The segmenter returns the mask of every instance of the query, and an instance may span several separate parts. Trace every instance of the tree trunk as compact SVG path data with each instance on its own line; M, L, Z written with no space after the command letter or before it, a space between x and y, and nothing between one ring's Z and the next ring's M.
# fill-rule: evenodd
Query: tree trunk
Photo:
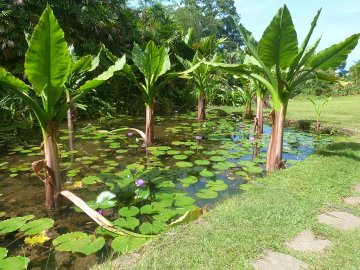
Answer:
M72 105L71 104L67 112L67 126L69 133L69 149L70 151L74 150L74 120L75 122L74 116L76 108ZM66 99L67 103L70 103L71 101L70 95L68 91L66 91ZM72 163L74 159L74 155L72 152L71 157L71 161Z
M147 146L153 144L154 140L154 117L155 101L150 105L146 104L146 116L145 139L145 143Z
M252 118L251 103L251 99L250 101L246 103L245 113L245 117L246 119L250 119Z
M263 111L264 101L259 95L257 98L257 109L254 126L254 131L255 135L261 135L263 132Z
M266 171L271 172L283 167L282 157L283 143L283 137L285 120L287 107L287 104L281 104L280 110L278 112L274 111L272 112L273 118L273 123L271 135L269 144L268 148L266 164Z
M261 149L258 143L256 143L258 142L254 143L253 150L253 159L259 157L259 156Z
M197 120L200 121L204 121L206 118L205 108L206 104L206 99L204 91L201 90L199 94L198 101L198 107Z
M321 124L320 123L320 118L317 118L316 125L316 131L320 131Z
M57 142L58 134L58 125L54 122L50 122L44 134L44 149L46 166L45 193L46 198L45 203L47 209L53 209L59 206L60 202L61 182L60 166L58 148Z

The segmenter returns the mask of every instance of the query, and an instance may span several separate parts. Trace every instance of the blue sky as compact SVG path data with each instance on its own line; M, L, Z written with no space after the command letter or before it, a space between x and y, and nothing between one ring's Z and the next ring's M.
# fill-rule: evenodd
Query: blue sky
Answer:
M314 41L321 36L322 38L318 49L321 50L341 41L352 34L360 32L360 0L252 0L235 0L237 11L241 17L241 22L249 31L253 32L254 36L258 41L261 37L263 32L266 28L279 8L284 4L288 5L298 36L299 43L302 42L309 29L310 24L318 9L322 8L321 14L318 20L317 26L312 36ZM356 61L360 60L360 43L349 56L347 60L347 68L351 66Z

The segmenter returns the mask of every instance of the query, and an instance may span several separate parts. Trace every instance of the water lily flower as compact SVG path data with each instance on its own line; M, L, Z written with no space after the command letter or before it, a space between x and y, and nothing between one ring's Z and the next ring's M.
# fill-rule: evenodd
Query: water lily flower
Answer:
M97 213L101 215L103 215L103 210L98 210Z
M145 181L142 179L138 179L135 181L135 185L138 187L143 187L145 185Z
M196 136L195 137L196 140L201 140L202 138L203 137L198 135Z
M132 132L128 132L127 135L128 137L132 137L134 133Z

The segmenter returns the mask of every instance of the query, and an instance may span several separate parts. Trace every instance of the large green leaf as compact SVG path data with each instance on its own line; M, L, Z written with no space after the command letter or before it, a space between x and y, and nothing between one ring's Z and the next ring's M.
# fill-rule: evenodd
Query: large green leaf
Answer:
M310 67L314 70L318 68L319 69L323 69L334 68L338 66L345 61L348 55L357 45L360 34L354 34L343 41L337 44L331 46L327 48L310 58L306 66Z
M159 50L159 60L158 65L155 76L155 80L166 73L170 68L171 67L170 60L168 52L168 50L163 47L162 46Z
M114 251L117 252L122 253L122 254L137 250L138 249L144 245L148 240L149 239L143 238L137 238L133 237L119 236L112 241L112 245L111 245Z
M59 98L64 89L63 86L66 81L70 71L71 60L68 49L68 46L64 38L64 34L57 21L50 6L47 5L39 20L39 21L35 28L27 51L25 57L25 72L35 91L40 96L41 94L46 101L48 111L52 108Z
M53 241L53 245L54 245L56 250L62 251L77 252L87 255L94 253L101 249L105 243L105 239L102 237L95 238L95 236L86 234L82 232L73 232L71 233L64 234L58 237Z
M82 57L75 62L73 64L71 67L71 73L83 73L90 70L92 67L92 63L93 59L92 56L88 55Z
M265 64L268 68L272 68L275 65L281 68L285 68L289 66L298 53L298 45L297 36L291 16L289 10L285 4L278 12L274 17L270 24L265 31L259 43L259 57Z
M86 92L88 91L96 88L102 84L113 76L115 72L120 70L124 67L126 60L125 54L124 56L116 61L114 65L111 66L104 72L97 77L88 81L78 89L78 93L82 92Z
M20 230L20 231L24 232L25 235L30 235L37 234L43 231L50 229L54 224L54 220L49 218L43 218L41 219L40 219L29 222L21 227Z
M17 256L13 257L10 257L0 260L0 270L20 270L27 269L30 261L27 257Z

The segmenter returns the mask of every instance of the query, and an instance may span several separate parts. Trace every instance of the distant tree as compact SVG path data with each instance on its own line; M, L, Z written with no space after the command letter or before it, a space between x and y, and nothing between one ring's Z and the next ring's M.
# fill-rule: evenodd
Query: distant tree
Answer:
M360 84L360 60L359 60L356 62L350 67L349 72L350 77L353 82L357 84Z

